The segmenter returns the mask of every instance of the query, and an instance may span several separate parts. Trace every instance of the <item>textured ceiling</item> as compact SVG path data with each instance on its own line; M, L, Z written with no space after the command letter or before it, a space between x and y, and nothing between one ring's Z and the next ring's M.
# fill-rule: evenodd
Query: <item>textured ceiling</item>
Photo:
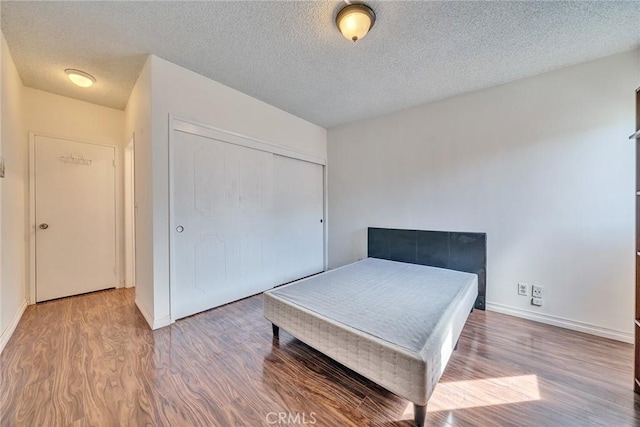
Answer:
M640 2L408 2L368 1L377 14L377 22L368 36L355 44L344 39L334 26L334 18L344 2L286 2L270 1L248 2L27 2L1 1L2 28L24 85L123 110L146 56L150 52L324 127L328 127L479 89L635 48L640 46ZM69 84L63 69L76 67L97 77L97 83L92 89L82 89Z

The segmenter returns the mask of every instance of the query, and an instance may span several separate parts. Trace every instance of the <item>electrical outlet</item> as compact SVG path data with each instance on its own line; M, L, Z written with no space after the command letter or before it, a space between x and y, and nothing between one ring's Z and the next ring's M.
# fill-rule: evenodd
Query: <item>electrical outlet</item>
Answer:
M525 283L518 283L518 295L524 296L528 296L528 285Z
M534 297L531 300L531 305L538 306L542 306L543 301L542 298Z
M536 298L543 298L543 287L534 285L532 287L532 296Z

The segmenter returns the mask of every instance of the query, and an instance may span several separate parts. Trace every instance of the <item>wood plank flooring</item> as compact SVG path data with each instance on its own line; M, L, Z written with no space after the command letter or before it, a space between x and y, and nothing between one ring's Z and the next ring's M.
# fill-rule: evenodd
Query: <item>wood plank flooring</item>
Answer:
M320 354L281 330L279 344L272 341L271 325L262 317L262 299L259 295L179 321L170 327L151 332L134 304L134 290L111 290L48 302L28 307L15 333L0 358L0 426L262 426L279 425L362 426L411 427L411 405ZM640 398L632 392L633 346L491 312L472 312L457 349L428 405L427 426L640 426Z

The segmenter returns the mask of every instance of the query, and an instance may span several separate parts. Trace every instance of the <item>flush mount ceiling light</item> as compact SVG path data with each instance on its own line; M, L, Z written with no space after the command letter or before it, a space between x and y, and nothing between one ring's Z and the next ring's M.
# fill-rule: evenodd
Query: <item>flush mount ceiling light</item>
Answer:
M79 70L73 69L66 69L65 72L68 76L71 81L78 86L85 88L92 86L96 80L94 77L87 73Z
M343 8L337 15L336 20L336 24L341 33L348 39L355 42L364 37L373 26L375 22L375 13L371 8L364 4L352 4Z

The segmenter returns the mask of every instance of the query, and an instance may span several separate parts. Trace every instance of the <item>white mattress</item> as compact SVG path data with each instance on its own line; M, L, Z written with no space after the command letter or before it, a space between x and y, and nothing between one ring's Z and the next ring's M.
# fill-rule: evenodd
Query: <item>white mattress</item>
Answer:
M400 396L420 405L425 405L442 373L477 296L477 275L432 267L369 258L362 261L265 292L264 297L264 312L267 319L316 349Z

